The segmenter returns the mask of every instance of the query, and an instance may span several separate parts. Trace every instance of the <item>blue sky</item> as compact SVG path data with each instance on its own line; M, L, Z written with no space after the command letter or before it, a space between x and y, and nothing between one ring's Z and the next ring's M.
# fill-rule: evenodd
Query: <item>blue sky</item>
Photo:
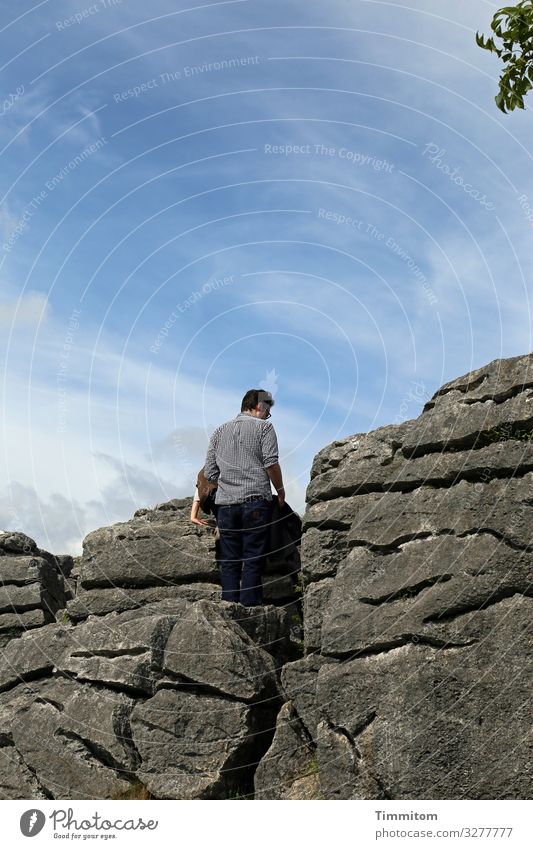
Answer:
M127 0L2 2L0 18L3 103L0 107L0 352L3 382L0 488L0 527L21 529L51 551L80 553L82 536L97 527L128 519L137 508L191 493L212 429L238 412L243 392L259 385L275 393L274 415L289 503L302 513L312 457L330 441L419 415L424 402L442 383L494 359L530 352L533 181L531 108L505 117L494 106L499 60L474 45L475 30L487 32L496 4L487 2L331 0L327 3L260 0L209 3Z

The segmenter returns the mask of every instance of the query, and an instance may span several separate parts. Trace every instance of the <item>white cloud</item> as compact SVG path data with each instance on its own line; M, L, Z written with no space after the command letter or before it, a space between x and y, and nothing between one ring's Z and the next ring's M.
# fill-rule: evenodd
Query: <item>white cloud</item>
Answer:
M9 326L15 324L19 325L36 326L45 321L50 316L50 309L47 296L43 293L30 290L16 299L12 298L6 300L0 299L0 324Z

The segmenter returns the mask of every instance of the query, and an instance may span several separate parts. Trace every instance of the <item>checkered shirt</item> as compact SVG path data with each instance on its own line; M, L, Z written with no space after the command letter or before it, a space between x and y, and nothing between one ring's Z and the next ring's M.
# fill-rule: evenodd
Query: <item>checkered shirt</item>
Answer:
M272 423L244 412L217 428L213 433L210 440L204 468L205 477L211 482L218 481L215 499L216 504L228 504L241 503L255 496L272 500L272 490L266 468L278 462L278 450L277 437Z

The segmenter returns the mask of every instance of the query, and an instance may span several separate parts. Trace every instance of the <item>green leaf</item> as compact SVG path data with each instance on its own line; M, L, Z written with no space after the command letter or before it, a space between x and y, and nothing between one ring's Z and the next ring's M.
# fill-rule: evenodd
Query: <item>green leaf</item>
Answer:
M497 9L492 18L490 27L494 35L488 38L476 31L476 44L481 48L494 53L503 60L503 68L499 81L499 89L494 101L498 108L505 113L516 108L524 109L524 98L533 88L533 0L522 0L516 4Z

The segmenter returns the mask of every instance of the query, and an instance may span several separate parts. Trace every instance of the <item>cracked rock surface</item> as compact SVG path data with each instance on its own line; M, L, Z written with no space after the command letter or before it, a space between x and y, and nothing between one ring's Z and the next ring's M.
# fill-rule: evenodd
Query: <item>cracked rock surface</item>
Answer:
M191 503L188 499L139 510L131 521L95 531L85 539L83 554L76 563L66 556L54 557L38 550L34 541L21 534L0 535L1 612L12 604L20 621L28 612L39 614L35 624L21 625L5 643L0 659L0 799L219 799L253 797L253 774L273 738L277 715L282 705L280 671L284 663L302 654L291 632L294 591L290 577L290 596L276 588L284 603L252 608L221 601L212 532L208 528L197 531L188 521ZM44 615L41 595L56 592L57 604ZM68 581L69 590L60 595L61 579ZM276 572L270 571L270 581L276 583ZM276 568L284 567L278 554Z
M533 501L533 355L497 361L446 384L436 392L417 419L348 437L322 449L315 458L308 487L302 551L305 657L283 666L282 692L293 714L281 713L272 745L256 772L256 794L265 799L269 786L284 798L297 791L305 751L311 747L315 799L529 799L533 790L531 756Z
M0 532L0 648L27 630L39 627L54 620L56 612L65 606L67 595L65 585L65 578L73 558L58 558L46 551L38 548L34 540L23 533L16 531L10 532Z
M90 617L78 624L52 624L31 631L7 644L0 668L0 794L1 798L96 799L130 798L189 799L222 799L253 794L253 772L272 740L277 714L281 706L279 663L271 652L274 643L280 652L280 634L285 636L283 662L292 657L286 611L267 606L248 613L239 605L226 602L166 600L131 611Z

